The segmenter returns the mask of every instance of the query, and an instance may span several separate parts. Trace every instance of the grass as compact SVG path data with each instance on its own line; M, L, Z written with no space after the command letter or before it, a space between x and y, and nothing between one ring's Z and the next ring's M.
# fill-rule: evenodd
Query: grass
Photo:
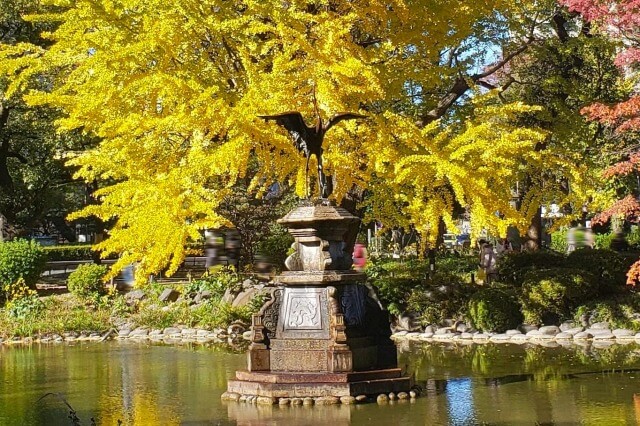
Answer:
M197 327L211 330L217 328L225 328L235 321L241 321L249 324L252 311L249 307L233 307L229 304L216 300L210 300L196 306L191 306L186 302L180 302L169 305L169 309L161 310L157 306L152 300L141 303L136 312L129 316L128 320L137 326L160 329L176 325L181 325L189 327Z
M131 306L127 305L124 296L114 293L104 296L82 297L69 293L40 297L42 304L31 312L27 309L23 316L17 317L5 308L0 308L0 337L5 339L15 337L40 336L48 334L61 334L65 332L105 332L127 322L133 327L144 327L150 329L161 329L178 325L212 330L216 328L225 328L236 320L249 324L251 320L251 314L260 308L262 300L256 300L245 307L233 307L216 297L198 305L191 305L187 300L166 304L158 300L159 291L155 287L146 289L147 298Z
M16 318L8 314L4 309L0 311L0 337L7 338L17 336L23 337L47 334L59 334L72 331L105 331L113 326L111 315L112 311L107 307L92 307L87 302L69 294L43 297L44 307L39 312L27 315L21 318Z

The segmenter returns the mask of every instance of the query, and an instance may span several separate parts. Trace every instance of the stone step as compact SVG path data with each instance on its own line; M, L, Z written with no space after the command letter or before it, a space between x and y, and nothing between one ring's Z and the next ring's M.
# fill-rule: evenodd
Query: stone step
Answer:
M401 369L397 368L357 372L335 373L291 372L252 372L245 370L236 371L236 380L266 383L308 383L312 382L321 383L348 383L366 381L381 380L401 378Z
M408 392L413 384L412 378L407 377L399 377L401 378L375 380L344 383L311 382L307 383L270 383L241 380L228 380L228 392L235 393L242 395L253 395L280 398L307 397L333 396L337 397L363 395L372 395L392 392L396 393L401 392Z

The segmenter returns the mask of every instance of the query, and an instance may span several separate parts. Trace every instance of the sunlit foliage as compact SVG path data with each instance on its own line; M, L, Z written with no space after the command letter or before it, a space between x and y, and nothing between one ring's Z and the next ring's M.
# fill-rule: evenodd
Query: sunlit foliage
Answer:
M365 114L368 119L341 123L326 134L324 155L325 167L336 183L333 195L339 202L354 185L371 188L371 212L388 225L412 223L423 236L433 239L440 219L450 224L455 206L467 208L474 216L474 232L485 226L502 234L510 223L522 228L553 189L529 193L522 209L516 210L508 204L513 184L530 166L555 165L576 180L574 194L580 194L580 171L573 162L535 149L546 133L513 125L516 117L533 109L519 103L502 104L494 91L486 93L477 82L496 68L479 71L493 59L484 46L503 46L500 64L508 63L508 50L532 41L536 22L528 13L534 2L479 1L447 2L396 0L239 1L149 0L47 0L42 12L29 17L30 21L59 22L58 29L45 35L53 43L48 49L24 43L6 44L0 51L0 71L12 79L5 96L13 96L27 88L34 76L44 73L57 76L48 88L31 91L27 98L32 105L46 104L62 109L67 115L58 122L62 132L79 129L102 140L98 148L82 153L70 161L82 178L106 183L96 194L101 204L91 205L72 217L92 215L116 221L108 239L96 246L105 254L121 253L114 270L138 261L137 279L168 266L171 274L186 255L185 242L198 237L201 229L227 224L217 209L239 179L245 176L252 157L260 166L248 189L260 195L275 181L293 185L301 196L306 189L305 162L282 129L258 119L257 115L299 110L310 124L314 118L314 95L323 118L344 110Z
M640 61L640 45L637 40L640 33L640 3L636 0L564 0L563 2L573 11L580 13L586 20L597 26L600 31L619 43L621 47L615 63L624 70L628 84L632 87L637 86L638 68ZM623 101L611 104L595 103L584 108L583 113L591 119L614 129L619 141L624 141L625 137L635 140L640 126L640 98L635 94ZM635 222L640 212L637 189L634 194L630 194L616 201L596 219L603 222L614 216L624 217ZM604 174L605 178L621 177L633 174L637 175L638 150L637 141L629 148L622 142L620 144L622 161L606 170ZM640 260L631 267L628 276L628 285L636 285L640 280Z

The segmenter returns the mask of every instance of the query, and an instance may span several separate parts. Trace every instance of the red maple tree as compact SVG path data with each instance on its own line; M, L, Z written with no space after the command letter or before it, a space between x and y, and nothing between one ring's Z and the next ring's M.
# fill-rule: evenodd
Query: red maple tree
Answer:
M616 58L616 64L624 70L626 75L632 76L640 63L640 0L559 0L572 11L580 13L586 21L597 24L598 28L613 38L620 41L623 47ZM598 103L583 108L581 112L589 118L613 128L618 135L633 132L640 130L640 96L634 94L624 101L613 105ZM636 223L640 222L640 201L636 195L627 195L594 218L594 223L603 223L609 220L613 215L622 215L628 220ZM628 158L613 165L603 172L603 177L610 178L640 172L640 152L631 153ZM627 274L627 284L634 287L640 284L640 260L633 264Z
M600 28L614 38L619 40L624 47L617 56L615 64L629 71L640 63L640 12L640 0L559 0L572 11L580 13L586 20L597 23ZM582 112L590 118L615 128L618 133L640 129L640 96L631 96L628 100L612 105L597 103L584 108Z

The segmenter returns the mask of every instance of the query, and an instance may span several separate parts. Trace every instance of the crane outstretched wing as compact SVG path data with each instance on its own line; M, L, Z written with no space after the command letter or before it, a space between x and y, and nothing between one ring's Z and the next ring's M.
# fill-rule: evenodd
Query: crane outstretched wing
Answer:
M367 118L367 116L355 113L344 112L342 113L338 113L331 117L323 127L323 129L325 132L327 131L336 124L344 120L349 120L361 118Z
M296 132L299 134L303 134L307 131L307 127L300 112L294 111L271 115L261 115L257 116L267 121L272 120L276 121L276 124L283 126L287 131L292 132Z
M308 159L310 155L309 142L309 130L304 121L300 112L293 111L274 115L270 115L258 116L266 121L273 120L279 125L285 128L288 132L297 150L302 153Z

